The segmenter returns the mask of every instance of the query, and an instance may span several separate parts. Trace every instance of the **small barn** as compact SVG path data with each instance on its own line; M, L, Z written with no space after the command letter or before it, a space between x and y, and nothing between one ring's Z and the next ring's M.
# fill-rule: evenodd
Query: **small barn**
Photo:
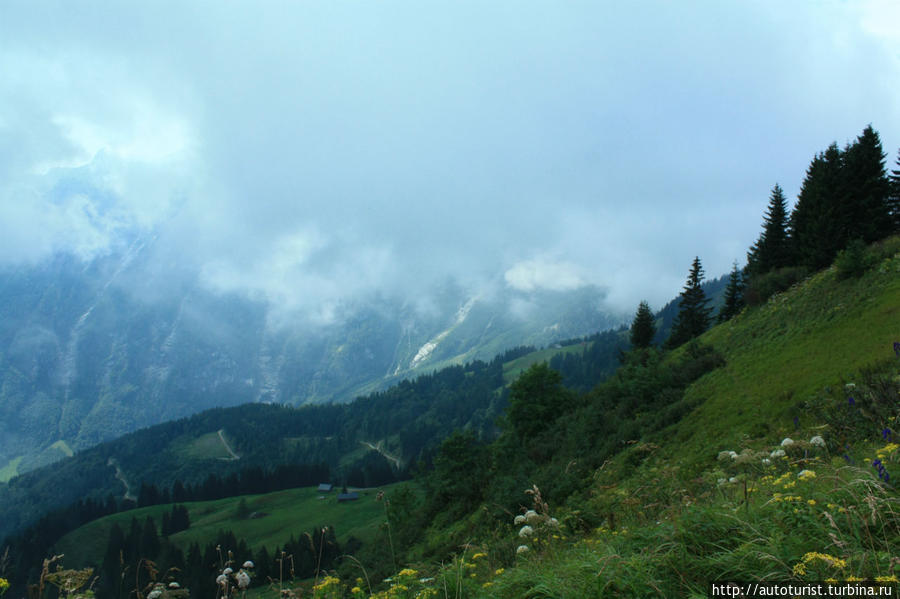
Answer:
M323 483L318 485L318 487L317 491L321 493L327 493L331 492L333 488L332 484Z
M344 502L358 500L359 496L357 492L349 492L347 493L343 493L339 494L337 498L338 502Z

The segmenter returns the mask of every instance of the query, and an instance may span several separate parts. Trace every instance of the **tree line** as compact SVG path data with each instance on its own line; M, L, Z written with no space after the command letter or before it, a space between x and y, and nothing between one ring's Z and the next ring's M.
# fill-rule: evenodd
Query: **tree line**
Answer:
M739 269L736 262L728 279L723 304L715 320L723 322L737 315L747 303L761 303L776 292L782 291L811 272L830 265L837 259L844 259L846 271L858 273L864 270L865 246L900 232L900 150L898 150L897 168L888 173L885 165L886 155L883 150L879 134L869 124L857 138L842 149L834 142L813 158L808 168L795 205L790 211L783 189L777 182L772 189L759 236L748 250L746 266ZM714 322L713 311L702 288L704 274L700 258L695 256L680 298L679 311L665 346L673 349L702 334ZM629 340L634 348L646 348L652 346L656 330L656 320L647 302L642 300L632 321Z

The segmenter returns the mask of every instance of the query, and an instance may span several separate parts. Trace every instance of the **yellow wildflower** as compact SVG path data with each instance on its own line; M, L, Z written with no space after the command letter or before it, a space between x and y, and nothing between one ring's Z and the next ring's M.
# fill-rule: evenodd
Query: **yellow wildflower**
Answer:
M398 573L398 576L403 577L413 577L417 575L417 571L413 569L409 568L405 568Z
M481 558L483 558L487 556L487 554L482 552L478 552L480 553L475 553L472 557L473 560L477 560Z
M815 506L816 505L816 501L814 499L810 499L806 502L811 506Z
M892 575L888 576L879 576L875 578L875 581L881 583L886 583L891 582L896 583L900 581L896 575Z

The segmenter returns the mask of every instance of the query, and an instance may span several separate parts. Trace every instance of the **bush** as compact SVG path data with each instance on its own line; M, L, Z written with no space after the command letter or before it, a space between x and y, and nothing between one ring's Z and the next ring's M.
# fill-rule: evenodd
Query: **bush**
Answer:
M778 269L762 274L753 276L749 282L745 294L745 300L748 305L759 305L765 302L773 295L784 291L805 278L810 273L805 267L797 266L791 266Z
M859 278L868 270L874 266L876 259L874 255L869 251L867 245L862 241L857 239L850 242L846 249L840 251L835 260L835 265L837 269L837 279L842 280L850 278Z

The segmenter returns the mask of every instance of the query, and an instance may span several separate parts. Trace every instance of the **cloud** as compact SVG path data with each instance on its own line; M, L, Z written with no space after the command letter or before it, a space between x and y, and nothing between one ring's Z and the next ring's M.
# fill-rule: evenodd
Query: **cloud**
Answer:
M570 263L552 261L542 258L519 262L505 272L504 277L507 284L512 288L519 291L529 292L537 290L568 291L580 288L586 284L580 272L580 268Z
M41 1L0 7L0 256L2 263L34 262L64 250L88 259L119 247L136 234L154 235L161 262L192 269L210 289L262 299L285 315L302 312L323 323L339 317L341 304L376 293L411 298L425 307L429 290L450 280L476 291L499 279L517 290L564 290L595 284L609 290L608 303L631 311L642 298L657 306L679 292L693 256L700 255L710 276L726 272L756 238L772 185L777 182L794 198L810 158L833 140L850 141L869 121L882 133L889 156L898 142L900 112L894 97L900 77L897 36L883 26L894 11L890 3L757 3L745 5L651 3L640 7L578 2L555 6L516 2L460 2L439 6L408 2L313 5L291 3L192 5L170 2L81 5Z

